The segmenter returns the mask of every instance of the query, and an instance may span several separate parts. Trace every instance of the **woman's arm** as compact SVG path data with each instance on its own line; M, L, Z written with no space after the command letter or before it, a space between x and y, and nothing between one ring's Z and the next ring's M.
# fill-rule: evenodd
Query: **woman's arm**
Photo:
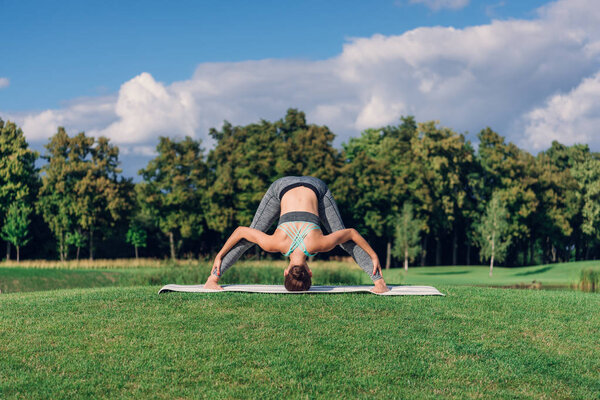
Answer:
M336 246L351 240L355 242L359 246L371 257L374 266L373 273L374 275L378 269L381 274L381 268L377 254L375 252L363 237L353 228L336 231L328 235L323 236L316 251L321 252L331 251Z
M264 250L268 252L276 252L280 249L274 237L254 228L244 227L238 227L233 232L217 255L217 258L221 258L238 242L242 239L245 239L260 246Z
M247 227L237 227L228 239L220 251L216 255L211 272L211 274L216 271L217 276L220 276L220 267L222 259L232 247L242 239L245 239L260 246L264 250L268 252L275 252L279 251L279 244L275 238L271 235L268 235L259 230Z
M349 228L347 229L343 229L324 236L320 242L318 251L323 252L330 251L338 245L346 242L350 240L354 241L359 246L366 251L369 256L373 259L378 259L378 256L364 238L353 228Z

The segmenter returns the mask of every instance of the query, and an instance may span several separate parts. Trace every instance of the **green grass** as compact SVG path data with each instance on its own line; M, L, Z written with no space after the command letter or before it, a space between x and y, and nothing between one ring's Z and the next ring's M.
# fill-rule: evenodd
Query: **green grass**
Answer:
M168 283L189 284L197 284L205 282L212 264L187 261L179 265L166 263L160 264L156 263L146 267L140 264L136 267L123 268L127 260L115 260L111 264L99 259L96 264L88 262L85 267L77 269L75 264L41 263L38 269L33 261L22 267L18 267L13 264L0 264L0 290L5 293L70 288L151 285L163 285ZM406 274L403 269L396 268L382 271L388 284L433 285L506 286L541 282L543 287L575 287L581 278L582 271L592 268L600 269L600 261L587 261L514 268L495 267L493 277L488 277L489 267L475 266L411 267ZM238 263L224 274L222 283L248 283L283 284L283 268L287 265L285 261L247 261ZM313 284L371 284L369 277L354 263L320 261L310 263L313 273Z
M573 291L530 291L438 285L447 297L383 297L366 294L330 295L269 295L234 293L156 295L157 287L79 289L0 295L0 399L69 398L408 398L593 399L600 393L600 350L597 345L600 332L600 295Z
M494 267L493 276L489 277L489 266L450 266L428 267L411 267L406 274L403 269L396 269L384 270L384 278L391 281L400 281L407 284L446 285L508 286L522 284L529 284L534 281L542 283L542 287L547 286L560 286L569 287L577 284L580 280L582 270L590 268L600 268L600 261L586 261L580 262L560 263L516 268Z
M210 272L211 265L205 263L193 265L167 265L161 268L151 267L125 268L108 269L104 268L92 269L88 267L82 269L62 268L35 268L31 266L23 268L10 266L0 268L0 289L3 293L7 293L74 288L120 286L164 285L169 283L184 284L195 284L204 283ZM222 280L223 284L244 283L283 284L283 275L284 263L271 263L241 262L225 274ZM365 278L369 278L357 267L340 263L315 263L313 270L313 280L315 284L355 284L366 283Z

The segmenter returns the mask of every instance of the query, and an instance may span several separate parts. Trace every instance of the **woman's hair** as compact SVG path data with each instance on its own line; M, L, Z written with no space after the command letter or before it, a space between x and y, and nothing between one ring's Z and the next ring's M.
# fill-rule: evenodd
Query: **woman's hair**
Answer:
M289 291L307 291L311 286L311 277L307 268L303 265L293 265L290 269L288 273L285 277L285 281L284 286Z

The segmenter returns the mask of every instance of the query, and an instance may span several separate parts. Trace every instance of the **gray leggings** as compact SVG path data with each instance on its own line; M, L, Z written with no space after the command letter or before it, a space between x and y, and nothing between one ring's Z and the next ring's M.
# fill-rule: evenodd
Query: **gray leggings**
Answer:
M309 176L286 176L273 182L261 200L250 227L266 233L280 215L280 191L288 186L297 183L307 183L316 188L319 194L318 199L318 208L321 225L324 235L345 228L336 203L331 192L323 181L317 178ZM370 256L362 248L351 240L340 245L374 281L382 278L378 272L373 276L373 263ZM221 264L221 276L228 269L254 244L244 239L237 242L223 258Z

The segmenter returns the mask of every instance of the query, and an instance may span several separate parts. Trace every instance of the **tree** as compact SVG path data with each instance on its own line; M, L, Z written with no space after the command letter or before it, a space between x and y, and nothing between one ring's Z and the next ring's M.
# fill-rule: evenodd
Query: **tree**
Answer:
M22 130L13 123L9 121L5 123L1 118L0 121L0 227L3 224L9 208L14 202L22 202L24 207L32 206L39 187L38 170L35 166L35 162L38 156L37 152L30 150L23 134ZM10 259L10 240L7 243L7 259Z
M85 236L82 234L81 229L74 230L76 231L66 233L65 241L67 245L75 246L77 250L76 253L76 260L79 261L80 248L85 246L86 240Z
M45 145L46 153L41 157L48 162L41 168L42 182L36 207L57 239L57 248L61 262L67 259L68 252L68 245L66 241L66 235L76 224L76 218L74 214L76 200L74 192L75 177L69 170L68 159L70 155L70 143L68 135L63 127L59 127L57 133L50 138L49 143Z
M205 202L203 197L208 183L207 176L208 172L203 157L203 150L200 146L200 142L186 136L182 141L173 140L166 137L160 137L157 149L158 155L148 163L147 167L139 171L145 181L136 185L136 193L141 212L152 217L158 227L169 239L170 253L172 259L176 259L176 238L180 248L183 238L189 238L201 235L205 228L203 206Z
M395 256L404 259L404 268L406 272L408 269L408 262L413 260L421 252L420 239L420 235L425 221L415 218L412 204L406 201L403 206L402 211L397 221L394 250L393 251Z
M377 129L368 129L362 132L360 138L352 138L346 143L342 143L343 151L342 156L345 162L332 188L338 198L342 211L350 215L349 219L360 231L367 232L367 236L375 236L387 244L385 267L389 268L391 264L392 244L395 235L396 217L399 211L399 205L410 199L411 182L414 182L414 174L411 149L411 140L417 135L416 124L413 117L401 117L402 123L396 126L388 126Z
M505 143L504 138L488 127L479 133L478 161L481 166L483 173L482 179L483 185L482 200L490 202L493 192L500 192L503 201L509 215L508 220L509 226L508 230L514 250L507 253L507 260L510 256L512 263L516 263L516 255L519 248L526 249L530 243L532 234L531 228L533 224L532 217L538 208L539 200L536 194L536 186L538 182L535 158L527 152L520 149L513 143Z
M20 247L24 246L31 240L27 237L30 231L28 231L30 222L29 215L32 211L30 207L26 205L22 201L18 201L11 204L9 207L4 226L2 228L2 238L13 244L16 248L17 252L17 263L20 259Z
M442 262L442 244L445 236L452 235L452 262L456 263L458 239L458 231L457 227L463 223L465 202L468 192L467 173L471 168L474 158L474 151L472 147L462 134L457 133L446 127L436 127L437 121L431 121L418 124L419 135L412 140L413 159L416 178L413 184L419 188L414 192L415 202L418 206L419 213L425 217L425 232L430 233L436 241L435 264L439 266Z
M109 143L109 139L100 136L96 141L93 137L88 137L82 132L71 139L70 143L72 155L77 149L79 152L78 157L70 160L71 172L77 175L77 180L74 184L74 189L76 196L76 204L75 213L77 217L77 223L81 230L87 231L89 236L89 259L93 259L94 250L93 241L95 232L106 233L121 219L127 219L126 217L133 207L132 200L128 194L133 190L132 180L117 176L123 171L118 167L119 163L118 159L119 151L118 147Z
M114 225L120 218L125 217L132 207L129 193L134 189L131 179L118 178L118 174L122 171L118 168L118 147L110 144L107 138L101 137L97 140L93 137L86 136L83 131L70 138L63 127L59 127L57 132L46 145L47 153L42 157L48 161L42 168L42 186L37 205L39 211L58 240L58 247L61 260L65 260L68 253L68 245L77 243L77 256L82 245L80 236L87 232L89 239L89 258L93 259L93 240L95 231L105 232ZM69 242L67 242L67 233L69 233Z
M581 230L590 242L597 242L600 238L600 160L589 155L583 162L578 163L572 172L579 185L579 189L576 193L582 204L581 215L582 215Z
M480 247L480 257L482 261L490 258L490 270L489 275L492 276L494 260L502 262L505 257L507 249L510 244L511 238L508 234L509 232L508 213L498 193L495 193L488 205L485 213L476 229L477 237Z
M126 242L134 246L136 259L139 259L138 252L138 247L146 247L147 234L145 230L138 224L132 223L129 228L126 235Z

